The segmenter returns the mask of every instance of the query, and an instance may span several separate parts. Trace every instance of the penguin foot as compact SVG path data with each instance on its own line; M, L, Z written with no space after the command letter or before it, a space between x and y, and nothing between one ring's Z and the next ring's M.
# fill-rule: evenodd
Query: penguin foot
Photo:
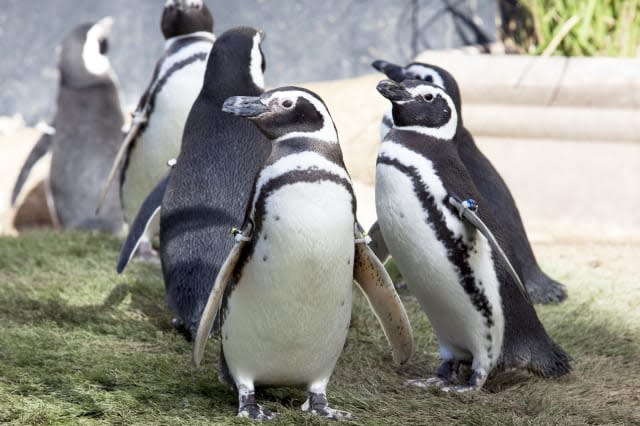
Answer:
M534 280L529 280L525 282L525 287L530 297L531 301L535 304L543 304L558 303L564 301L567 297L567 288L562 284L547 277L544 277L547 279Z
M407 385L414 386L422 388L427 388L431 387L442 388L447 387L448 382L440 377L431 377L426 379L413 379L405 381L404 384Z
M193 337L191 332L186 325L181 319L177 318L173 318L171 322L172 325L175 331L182 335L189 342L191 342Z
M271 420L275 418L277 414L270 411L260 406L256 401L254 391L249 393L241 396L240 405L237 416L239 417L262 421L263 420Z
M142 241L139 246L136 252L136 256L134 257L134 261L137 262L153 264L160 264L160 259L158 253L153 248L151 242L147 241Z
M308 398L301 407L302 411L321 417L337 421L346 420L350 420L354 418L352 414L346 411L330 408L325 393L319 393L309 392Z
M484 384L487 379L488 375L486 371L482 367L474 370L467 384L468 385L446 386L441 388L442 391L447 392L453 392L462 393L472 391L476 391L480 389Z
M445 360L440 366L437 373L438 377L447 382L452 383L456 383L458 380L458 372L461 362L457 360Z

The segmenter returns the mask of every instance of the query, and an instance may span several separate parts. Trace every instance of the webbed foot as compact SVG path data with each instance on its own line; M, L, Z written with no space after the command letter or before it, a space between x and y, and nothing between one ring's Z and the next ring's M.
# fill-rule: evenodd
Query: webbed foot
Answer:
M158 254L154 249L150 241L142 241L138 247L134 260L136 262L146 263L153 264L160 264L160 258Z
M325 393L317 393L309 392L308 398L301 407L302 411L321 417L336 421L345 420L349 420L355 418L352 414L346 411L336 409L329 407Z
M254 392L250 392L245 395L242 395L240 399L240 403L237 416L254 420L271 420L275 418L276 414L260 406L256 401Z

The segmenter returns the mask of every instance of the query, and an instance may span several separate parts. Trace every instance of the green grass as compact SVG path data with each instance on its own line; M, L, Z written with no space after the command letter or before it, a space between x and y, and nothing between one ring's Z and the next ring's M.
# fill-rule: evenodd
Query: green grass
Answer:
M186 424L250 424L245 420L235 418L236 396L217 382L217 342L209 344L203 368L195 370L190 363L190 345L170 329L171 315L164 306L160 268L136 263L122 277L113 272L120 242L98 235L33 232L16 239L0 238L0 423L21 424ZM411 298L406 303L416 336L415 355L407 366L398 368L391 365L390 351L371 311L357 290L351 332L329 387L329 399L335 407L349 410L357 416L356 424L398 425L403 424L630 424L640 422L640 399L637 387L640 382L640 298L635 277L612 277L600 270L557 261L544 266L554 275L570 285L571 299L562 305L537 308L549 331L575 358L573 375L559 380L544 380L519 372L504 372L491 379L481 393L452 395L435 390L416 389L403 385L404 380L431 375L438 366L437 346L426 318ZM326 424L298 411L306 395L300 389L274 388L260 390L257 397L269 408L281 414L275 424Z
M517 6L511 8L506 1L501 4L509 10L511 20L505 28L508 43L512 39L522 50L532 54L552 53L568 56L596 56L594 55L636 57L640 52L640 0L521 0Z

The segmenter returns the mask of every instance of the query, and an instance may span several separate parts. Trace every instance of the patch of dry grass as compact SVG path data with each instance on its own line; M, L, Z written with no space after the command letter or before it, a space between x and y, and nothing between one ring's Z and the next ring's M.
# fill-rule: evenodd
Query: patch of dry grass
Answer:
M235 419L236 397L216 380L218 344L210 344L202 369L196 370L190 365L190 347L170 326L171 314L164 308L160 268L136 264L122 277L113 272L120 242L100 235L36 232L17 238L0 239L0 316L3 326L0 336L0 422L22 424L247 424L247 420ZM436 390L413 389L402 384L407 379L431 375L439 364L436 344L430 326L414 300L404 295L416 338L416 352L409 364L400 368L392 367L390 352L375 318L357 290L351 331L331 383L329 397L334 406L351 411L358 417L354 424L404 425L409 424L631 424L640 422L640 361L640 293L637 270L628 266L638 255L638 246L604 246L582 247L570 244L538 247L545 268L570 286L570 300L565 304L537 308L551 335L574 357L574 373L560 380L545 380L520 372L501 373L489 381L484 392L452 396ZM306 395L301 390L285 388L261 389L258 396L267 407L281 413L275 424L325 424L298 411Z

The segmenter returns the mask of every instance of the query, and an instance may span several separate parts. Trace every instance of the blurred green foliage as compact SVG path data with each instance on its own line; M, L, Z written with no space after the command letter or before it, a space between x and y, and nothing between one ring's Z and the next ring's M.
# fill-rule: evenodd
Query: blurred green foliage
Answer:
M556 54L570 56L624 56L631 57L640 56L640 0L521 0L514 5L514 1L500 0L503 13L503 26L506 48L530 54Z

